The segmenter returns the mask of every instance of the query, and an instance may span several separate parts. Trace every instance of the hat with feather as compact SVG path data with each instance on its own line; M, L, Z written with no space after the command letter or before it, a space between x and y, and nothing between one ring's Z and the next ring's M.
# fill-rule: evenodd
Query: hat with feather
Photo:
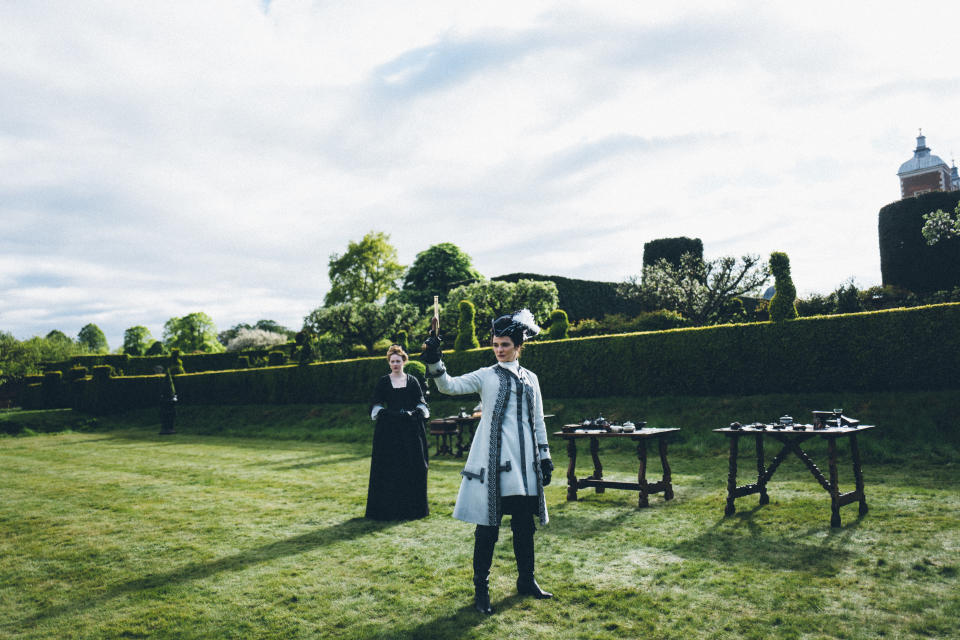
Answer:
M538 334L542 330L536 323L533 315L528 309L524 308L511 314L503 315L493 321L492 332L495 337L510 337L514 343L514 345L518 347L527 339Z

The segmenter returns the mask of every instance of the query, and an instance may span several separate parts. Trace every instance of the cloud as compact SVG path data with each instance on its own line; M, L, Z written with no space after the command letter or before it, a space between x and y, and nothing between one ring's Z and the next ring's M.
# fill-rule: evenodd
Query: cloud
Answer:
M205 310L221 328L268 317L293 327L324 298L328 257L372 229L388 232L405 262L432 244L450 240L464 249L487 276L524 271L617 281L637 272L644 242L664 236L702 237L708 255L789 251L798 289L828 291L852 274L865 286L879 281L875 212L898 195L895 168L909 157L918 125L941 158L960 145L960 127L953 112L960 89L950 71L953 20L924 21L925 46L898 47L905 24L919 23L920 9L874 7L868 21L843 5L692 1L681 5L607 2L449 3L316 3L309 0L142 4L98 0L75 6L40 1L0 4L0 217L0 329L24 338L57 328L72 336L89 321L98 323L116 347L126 327L142 323L158 337L167 318Z

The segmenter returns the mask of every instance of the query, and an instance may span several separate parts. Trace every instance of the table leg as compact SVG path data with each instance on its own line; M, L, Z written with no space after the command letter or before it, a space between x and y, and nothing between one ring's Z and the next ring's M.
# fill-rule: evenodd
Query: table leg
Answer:
M839 494L837 464L836 439L832 437L828 439L829 488L831 499L831 527L841 527L841 520L839 510Z
M646 440L640 439L637 445L637 453L639 460L638 482L639 486L638 508L649 507L648 496L648 489L646 477L647 457Z
M591 436L590 441L590 450L594 466L594 472L592 478L598 480L603 480L602 471L602 466L599 459L599 439ZM594 488L597 494L601 494L605 491L604 487L599 486Z
M671 500L674 496L672 485L672 479L671 470L667 458L667 445L665 436L660 436L658 439L658 446L663 472L663 481L665 486L664 491L664 500Z
M867 503L865 497L864 486L859 451L856 434L850 435L850 444L856 487L855 487L859 497L859 515L866 515L868 511Z
M757 482L760 492L759 505L765 505L769 503L769 499L766 487L766 469L764 465L764 448L763 437L760 433L755 435L756 443L757 466L758 476Z
M569 438L567 441L567 451L569 460L567 474L568 483L567 496L567 501L577 501L577 480L575 472L576 457L577 455L575 438Z
M730 453L728 469L728 481L727 486L728 492L725 510L725 516L729 516L735 514L734 498L735 500L737 467L738 445L739 434L730 434Z
M456 451L456 457L462 457L465 448L462 441L462 427L459 425L457 425L456 438L457 436Z

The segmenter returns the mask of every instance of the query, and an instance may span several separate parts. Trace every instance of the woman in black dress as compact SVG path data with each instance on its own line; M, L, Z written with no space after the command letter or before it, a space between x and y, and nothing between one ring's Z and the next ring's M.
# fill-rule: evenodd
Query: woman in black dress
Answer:
M366 517L378 520L404 520L421 518L428 515L427 490L428 450L424 421L430 416L420 385L414 376L404 373L403 366L408 357L401 347L394 345L386 352L391 372L378 380L374 392L370 417L376 421L373 445L366 511Z

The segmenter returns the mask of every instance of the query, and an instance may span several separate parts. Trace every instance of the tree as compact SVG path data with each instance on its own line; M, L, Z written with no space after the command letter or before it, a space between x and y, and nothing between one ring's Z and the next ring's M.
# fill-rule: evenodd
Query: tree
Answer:
M123 353L138 356L145 354L152 341L150 330L143 326L138 325L126 329L124 334Z
M830 295L835 301L836 313L842 314L851 313L855 313L863 311L863 306L859 290L855 283L854 279L850 278Z
M265 349L286 343L287 339L283 334L261 329L240 329L235 337L226 346L226 351L241 351L253 349Z
M447 303L441 311L441 334L452 334L457 324L459 313L459 301L469 300L476 308L476 335L481 345L489 343L492 322L499 316L525 308L530 310L539 324L544 324L552 311L558 307L558 294L556 284L549 281L520 280L515 283L493 280L477 282L457 287L450 291Z
M56 341L70 343L74 343L66 334L59 330L55 329L49 332L45 337L46 340L51 341Z
M928 245L933 245L942 240L950 238L960 237L960 202L958 202L954 212L954 218L948 213L940 209L923 215L924 224L922 228L922 234L926 240Z
M218 342L216 327L211 318L203 312L194 312L180 318L171 318L164 324L163 342L168 349L176 348L186 353L197 352L206 352L215 353L224 351L224 347Z
M329 279L332 287L325 297L325 307L345 303L376 303L384 300L387 295L397 290L397 280L403 276L404 268L398 261L397 251L389 242L389 234L371 231L359 242L350 242L344 255L332 254L329 261Z
M778 322L797 318L798 314L795 304L796 298L796 289L791 277L789 258L785 252L772 252L770 258L769 267L775 279L775 293L769 304L769 312L770 320Z
M19 378L23 376L39 374L43 372L42 362L62 362L83 351L82 347L58 331L50 333L60 334L45 338L35 337L22 341L17 340L13 335L7 332L0 331L0 378Z
M304 318L304 329L308 329L319 335L327 334L345 345L359 344L365 348L368 354L373 354L375 344L378 340L394 336L401 330L410 331L419 319L419 312L415 306L397 301L389 301L382 304L367 302L348 302L321 307L314 310ZM321 343L321 351L326 352Z
M433 303L433 296L439 296L440 302L445 303L451 287L472 280L477 280L483 276L473 267L471 258L456 245L445 242L433 246L422 252L418 253L413 263L406 272L402 287L405 300L416 305L421 309L426 309Z
M744 255L739 260L730 256L708 261L702 260L689 253L683 255L678 267L663 259L645 268L642 283L638 284L635 277L626 281L621 289L624 296L642 297L644 303L656 308L676 311L696 325L714 324L725 321L738 311L737 297L754 294L769 280L768 267L755 255Z
M476 313L473 304L468 300L461 300L459 304L459 315L457 337L454 344L454 349L460 351L479 348L480 344L475 334L476 333L475 318Z
M217 337L218 341L225 347L235 338L241 330L261 330L282 335L286 341L295 338L296 332L272 320L262 319L252 325L245 323L239 323L230 329L220 332Z
M105 335L97 325L91 323L84 326L78 334L77 342L81 345L86 347L90 352L97 353L107 353L109 349Z
M158 340L153 340L145 350L144 355L149 356L156 356L163 355L165 351L164 343Z

